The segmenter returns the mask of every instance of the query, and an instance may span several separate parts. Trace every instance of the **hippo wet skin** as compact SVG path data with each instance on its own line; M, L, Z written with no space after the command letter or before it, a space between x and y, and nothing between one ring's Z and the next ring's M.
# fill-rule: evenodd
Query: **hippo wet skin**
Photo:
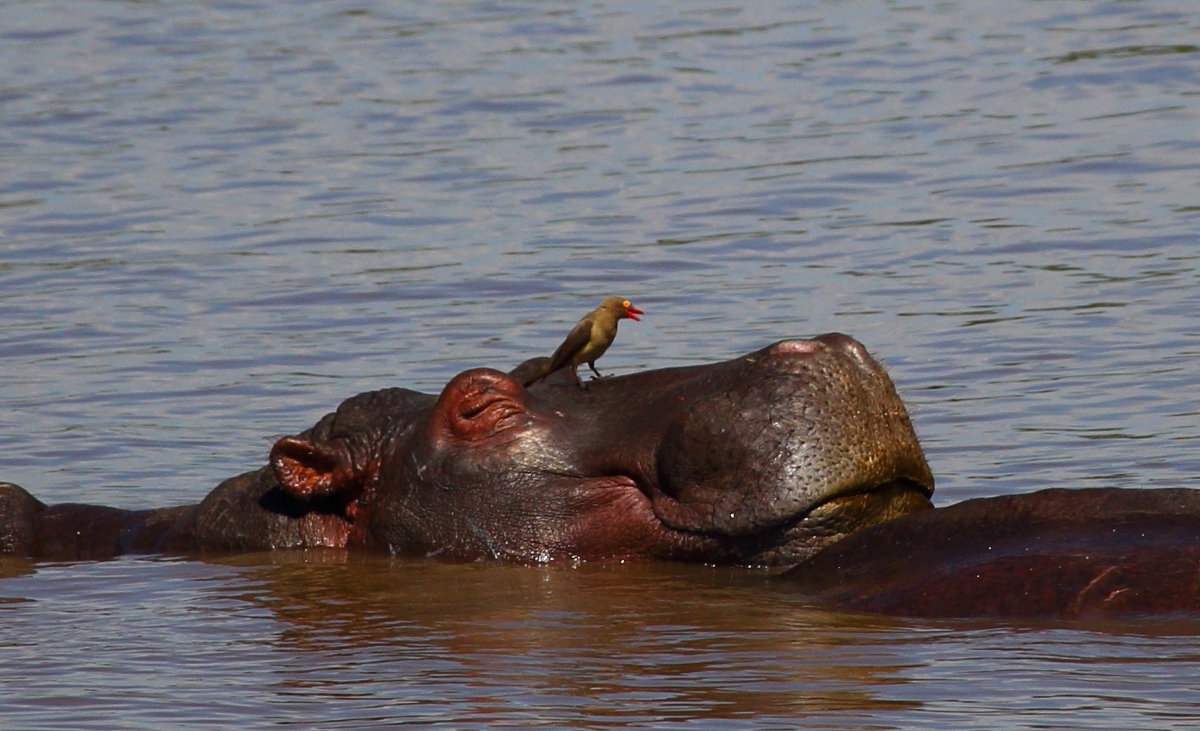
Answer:
M834 333L809 340L785 340L733 360L702 366L662 369L595 381L584 391L561 372L529 388L521 386L545 361L529 361L508 374L483 368L460 372L437 396L391 388L353 396L309 430L277 440L265 467L224 481L197 505L141 510L70 504L45 506L16 484L0 483L0 552L52 559L103 558L130 552L208 553L308 547L331 547L463 560L545 561L647 559L793 568L784 578L807 602L852 610L936 616L1120 613L1198 609L1195 561L1171 550L1195 541L1200 505L1191 491L1110 491L1138 494L1141 508L1098 499L1093 491L1067 491L1066 503L1048 504L1036 493L930 510L933 479L902 403L884 369L853 338ZM1021 569L987 560L1021 554L1023 542L1084 552L1109 540L1113 521L1128 528L1163 533L1159 544L1127 537L1123 550L1091 563L1075 563L1083 589L1042 600L1036 589L1061 578L1062 555L1049 552ZM1007 527L1003 553L977 532L1000 516ZM1138 591L1153 583L1155 566L1169 560L1166 590ZM920 592L922 572L938 582L936 591ZM957 601L974 586L979 602ZM1099 596L1122 597L1120 602L1084 601ZM1066 504L1084 516L1068 517Z
M1071 619L1200 612L1200 489L1048 489L1025 494L969 500L949 507L908 515L854 534L803 561L781 577L812 603L863 612L927 617L1058 617Z
M3 551L36 557L97 558L128 552L160 551L190 553L326 546L463 559L534 561L641 558L752 565L790 565L850 531L928 506L934 482L906 412L888 376L855 339L834 333L809 340L786 340L736 359L710 365L664 369L596 381L584 392L561 372L527 389L520 384L543 363L531 360L509 375L490 369L471 369L453 377L438 396L391 388L353 396L307 431L276 441L267 466L220 483L199 505L139 511L84 505L43 506L15 484L0 490Z

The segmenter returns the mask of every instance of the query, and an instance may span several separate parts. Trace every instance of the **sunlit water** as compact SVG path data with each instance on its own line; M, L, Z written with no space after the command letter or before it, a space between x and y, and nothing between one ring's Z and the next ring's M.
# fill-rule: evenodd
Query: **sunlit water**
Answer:
M635 3L288 3L0 2L0 479L22 483L42 499L144 507L196 501L220 479L261 464L274 436L301 430L352 393L395 384L435 391L456 371L481 364L504 368L550 350L577 316L609 292L626 295L647 311L600 363L615 372L728 358L786 336L839 330L856 335L886 363L908 403L938 479L939 503L1053 486L1198 486L1200 441L1200 25L1194 12L1174 2L995 2ZM642 726L694 728L1193 728L1200 719L1200 641L1192 621L1087 626L918 623L820 614L756 573L661 566L499 567L304 554L207 563L154 558L67 565L0 564L0 723L5 728Z

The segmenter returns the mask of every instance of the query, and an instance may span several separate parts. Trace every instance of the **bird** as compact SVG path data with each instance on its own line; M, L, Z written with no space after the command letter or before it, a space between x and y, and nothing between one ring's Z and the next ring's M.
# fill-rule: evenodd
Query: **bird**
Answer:
M550 358L524 385L528 387L565 367L569 367L576 383L581 388L586 388L578 376L577 367L586 362L598 378L602 375L595 369L595 361L604 354L615 338L619 320L626 318L638 321L644 312L636 307L627 299L617 296L610 296L602 301L599 306L579 320Z

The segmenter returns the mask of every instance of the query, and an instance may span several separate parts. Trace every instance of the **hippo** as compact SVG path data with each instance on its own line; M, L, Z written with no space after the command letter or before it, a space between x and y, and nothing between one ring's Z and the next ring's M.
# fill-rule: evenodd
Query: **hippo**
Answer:
M20 486L0 482L0 553L47 559L102 559L126 553L164 552L197 556L246 551L325 547L465 561L545 562L664 560L760 568L801 603L830 609L909 616L1081 617L1200 611L1200 490L1054 490L975 500L933 510L934 479L903 403L884 368L853 337L834 332L808 339L786 339L729 361L600 378L581 390L564 370L526 388L546 359L529 360L510 372L475 367L458 374L436 396L394 387L353 396L307 430L276 440L262 468L229 478L195 505L139 510L76 504L44 505Z
M1200 490L1180 488L1131 489L1109 488L1068 489L1050 488L1028 493L968 500L948 507L906 515L853 534L802 561L780 578L814 605L875 614L936 618L1057 618L1077 620L1179 614L1196 615L1200 610Z
M89 505L44 505L12 483L0 488L0 551L42 558L102 558L130 552L206 553L323 546L462 560L488 559L521 562L652 559L758 566L788 566L852 531L929 506L935 484L907 413L888 375L859 342L842 334L784 340L738 358L708 365L670 368L596 380L584 391L560 373L526 389L523 385L546 359L532 359L510 373L479 367L457 374L437 396L395 387L351 397L307 431L276 440L266 466L224 481L197 505L134 511Z

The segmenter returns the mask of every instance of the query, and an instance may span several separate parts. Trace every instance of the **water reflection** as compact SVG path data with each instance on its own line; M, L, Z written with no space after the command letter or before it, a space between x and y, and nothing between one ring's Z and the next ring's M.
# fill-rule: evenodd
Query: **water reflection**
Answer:
M764 574L683 566L623 565L560 567L521 567L365 558L333 552L240 557L228 563L254 568L246 575L257 585L238 598L269 609L283 624L273 642L300 653L293 667L282 669L281 686L335 694L352 685L357 693L389 697L443 682L448 675L471 688L479 708L510 705L516 692L531 704L584 715L596 722L647 722L677 718L729 719L769 712L788 715L916 707L918 702L885 697L876 690L911 680L911 663L877 646L881 637L903 633L903 626L890 620L801 610L771 587Z
M261 465L274 434L302 429L350 394L391 385L437 391L455 371L482 365L506 368L553 345L570 324L555 318L616 289L647 303L653 315L610 356L614 370L715 361L788 336L839 330L859 336L886 364L907 401L939 482L938 502L1052 486L1182 486L1200 476L1197 385L1197 31L1195 14L1160 2L668 3L591 3L6 3L0 10L0 103L0 362L0 474L48 501L91 501L138 508L195 501L223 477ZM720 717L719 726L890 728L1195 727L1195 639L878 624L800 611L762 584L712 573L625 567L573 570L318 563L310 569L258 558L243 566L139 561L50 567L2 562L5 721L26 728L176 727L189 712L233 727L548 724L559 714L577 726Z

